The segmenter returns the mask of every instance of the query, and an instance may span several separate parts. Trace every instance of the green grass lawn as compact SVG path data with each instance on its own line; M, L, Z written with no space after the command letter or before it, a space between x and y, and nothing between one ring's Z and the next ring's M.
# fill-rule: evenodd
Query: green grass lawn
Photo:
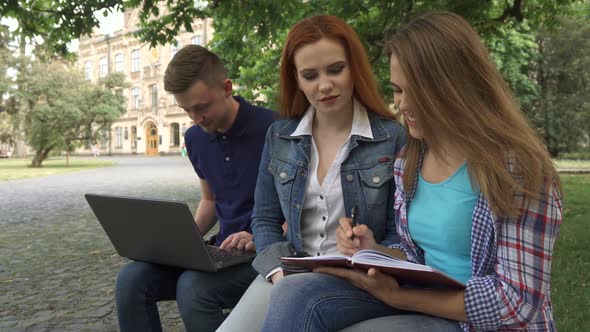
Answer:
M583 175L562 175L564 190L564 218L559 237L556 244L552 269L552 299L554 307L554 316L559 331L590 331L590 316L589 312L590 304L590 174Z
M80 158L69 157L69 166L66 166L66 162L65 157L56 157L52 158L49 158L43 162L41 168L30 168L31 160L30 158L20 158L0 159L0 181L5 180L9 180L38 177L90 169L100 167L110 166L114 164L114 161L106 159Z

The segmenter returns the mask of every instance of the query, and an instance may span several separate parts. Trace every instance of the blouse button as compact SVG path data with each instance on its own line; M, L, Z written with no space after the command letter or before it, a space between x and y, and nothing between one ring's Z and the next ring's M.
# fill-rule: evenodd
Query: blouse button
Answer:
M377 184L378 183L380 182L381 178L378 176L374 176L372 180L373 180L373 182Z
M288 175L284 172L281 172L279 175L279 176L281 179L285 179L287 176Z
M354 178L352 174L348 174L346 177L346 179L347 181L352 182Z

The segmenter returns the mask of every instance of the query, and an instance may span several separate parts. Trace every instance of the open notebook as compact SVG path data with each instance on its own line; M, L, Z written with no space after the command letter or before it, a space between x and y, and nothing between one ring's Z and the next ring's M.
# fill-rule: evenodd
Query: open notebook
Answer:
M339 254L322 256L296 257L281 257L286 274L301 272L308 272L318 267L342 267L368 269L372 267L376 268L385 273L391 274L401 283L426 286L446 286L456 288L464 288L465 285L449 276L428 266L404 261L376 250L360 250L351 257Z

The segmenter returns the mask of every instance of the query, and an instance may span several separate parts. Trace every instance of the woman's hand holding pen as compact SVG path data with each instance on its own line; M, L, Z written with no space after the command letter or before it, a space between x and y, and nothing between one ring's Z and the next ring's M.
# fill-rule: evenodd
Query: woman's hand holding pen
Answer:
M362 224L354 226L352 224L352 218L343 217L339 219L340 226L336 231L336 241L338 249L343 255L351 256L358 251L364 249L376 249L376 243L374 239L373 233L366 225Z

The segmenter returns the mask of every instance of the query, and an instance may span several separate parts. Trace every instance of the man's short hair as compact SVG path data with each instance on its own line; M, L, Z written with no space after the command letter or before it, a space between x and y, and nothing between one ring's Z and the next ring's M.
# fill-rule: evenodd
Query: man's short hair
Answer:
M187 91L196 81L201 80L209 87L222 87L224 81L227 77L227 72L222 62L216 54L199 45L187 45L177 52L166 68L165 74L163 79L165 91L175 94Z

